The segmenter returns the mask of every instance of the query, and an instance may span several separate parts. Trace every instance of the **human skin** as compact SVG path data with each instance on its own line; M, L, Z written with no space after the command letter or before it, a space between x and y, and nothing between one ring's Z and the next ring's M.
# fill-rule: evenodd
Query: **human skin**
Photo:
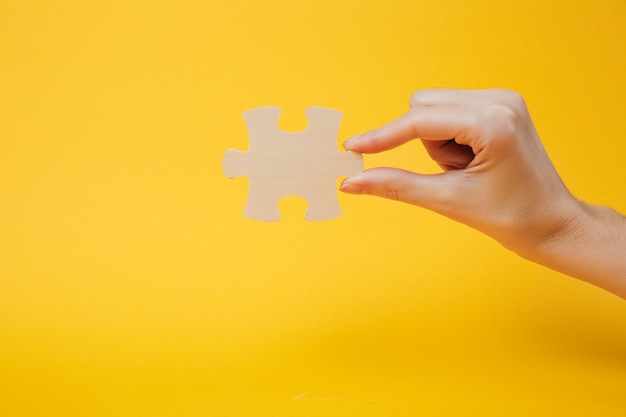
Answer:
M522 96L514 92L505 90L461 90L435 89L415 92L410 98L410 111L382 127L354 137L344 143L345 149L367 154L383 152L419 137L432 159L443 169L443 173L426 175L393 168L374 168L344 180L340 188L344 193L367 194L393 199L429 209L483 232L526 259L588 282L626 299L626 217L608 208L589 204L576 199L565 186L544 149Z

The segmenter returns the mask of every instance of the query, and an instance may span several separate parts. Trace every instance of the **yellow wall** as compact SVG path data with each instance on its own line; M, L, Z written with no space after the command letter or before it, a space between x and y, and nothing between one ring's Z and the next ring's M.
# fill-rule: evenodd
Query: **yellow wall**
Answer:
M226 148L247 149L248 136L241 112L264 104L283 108L282 128L297 131L307 124L302 110L309 105L323 105L344 111L339 141L377 126L403 113L413 89L436 87L517 89L525 96L545 145L568 186L578 197L626 212L626 116L626 4L623 0L513 1L482 0L154 1L66 1L0 0L0 416L174 417L459 416L626 416L626 303L611 294L524 261L477 232L420 209L370 197L339 195L345 216L321 223L304 222L305 201L293 197L281 201L282 222L265 224L241 217L247 191L247 179L227 180L220 164ZM365 158L366 167L392 165L430 173L438 170L416 142L399 150Z

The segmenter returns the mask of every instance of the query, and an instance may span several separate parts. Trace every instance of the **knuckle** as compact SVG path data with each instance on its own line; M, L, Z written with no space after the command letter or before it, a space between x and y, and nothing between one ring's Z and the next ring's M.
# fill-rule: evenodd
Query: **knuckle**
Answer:
M518 110L519 111L524 111L526 108L526 104L524 99L522 95L519 93L515 91L509 91L508 90L506 99L510 106Z
M410 107L426 106L430 103L430 99L428 98L430 95L428 90L417 90L411 94L409 102Z
M399 189L399 184L401 184L401 179L397 172L390 172L387 180L383 183L382 196L389 199L397 201L401 199L402 194Z
M375 193L380 196L395 201L406 201L406 199L410 193L407 189L412 187L407 186L407 177L403 171L394 169L384 169L383 167L382 172L384 175L379 183Z
M492 89L487 92L490 104L499 104L510 107L510 108L522 113L522 112L527 111L526 102L522 95L518 92L513 90L499 89Z
M512 138L516 135L523 121L523 113L519 109L512 105L504 103L489 104L483 108L480 118L480 123L487 135L494 139L501 140Z
M399 190L393 187L387 187L385 190L385 197L392 200L397 201L401 200L400 199L400 195Z

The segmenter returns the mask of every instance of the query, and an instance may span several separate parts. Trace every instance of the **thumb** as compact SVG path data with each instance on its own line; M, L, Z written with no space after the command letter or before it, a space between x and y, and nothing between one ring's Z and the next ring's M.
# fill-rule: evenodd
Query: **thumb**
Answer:
M457 193L454 179L460 171L452 171L429 175L419 174L396 168L373 168L362 173L345 179L340 186L340 191L352 194L368 194L403 202L426 208L449 216L462 197Z

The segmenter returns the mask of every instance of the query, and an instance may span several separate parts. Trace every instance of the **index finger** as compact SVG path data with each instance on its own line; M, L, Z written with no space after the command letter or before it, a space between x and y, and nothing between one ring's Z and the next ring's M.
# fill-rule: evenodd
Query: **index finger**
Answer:
M436 141L456 139L457 143L470 145L468 136L466 132L471 132L476 126L476 117L470 107L454 105L443 105L445 106L421 107L413 108L403 115L379 128L354 137L344 143L344 149L365 153L377 153L397 147L411 140L419 138L425 140Z

